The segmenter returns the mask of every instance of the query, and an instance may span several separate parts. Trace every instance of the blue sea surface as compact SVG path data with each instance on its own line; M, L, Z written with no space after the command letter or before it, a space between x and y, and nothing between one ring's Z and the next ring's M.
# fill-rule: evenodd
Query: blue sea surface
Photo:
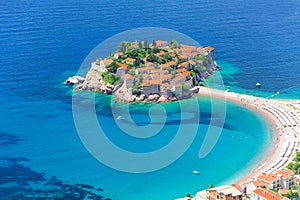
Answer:
M143 174L124 173L110 168L97 161L86 149L79 138L73 119L72 108L72 89L62 84L68 76L75 74L83 61L93 48L111 36L126 30L143 27L159 27L173 29L189 36L204 46L210 45L215 48L216 60L222 68L221 72L225 86L230 85L233 91L268 97L279 91L277 98L286 98L299 99L300 95L300 2L295 0L287 1L222 1L142 1L84 1L74 0L58 1L9 0L0 2L0 98L0 198L9 199L13 197L21 200L25 196L29 199L48 196L57 199L83 199L87 197L94 199L132 200L137 199L172 199L207 188L209 184L219 185L232 182L245 174L267 155L272 143L274 130L263 117L255 112L229 102L226 103L226 117L225 124L217 144L206 157L199 159L198 154L211 120L211 99L197 96L196 100L201 109L199 128L195 139L190 148L175 162L167 167L157 171ZM110 111L111 96L96 94L98 118L102 128L107 130L109 138L122 148L136 152L152 151L165 145L173 138L179 125L173 122L180 120L178 103L164 105L168 114L167 123L158 135L146 142L126 136L115 126L111 126L115 120ZM148 106L136 105L130 108L132 117L140 124L149 123ZM214 76L207 81L216 87ZM192 170L200 171L200 176L193 175ZM261 88L254 87L257 82L262 84ZM192 112L191 108L185 115L189 116ZM217 100L217 104L223 104L222 100ZM188 106L190 100L184 100Z

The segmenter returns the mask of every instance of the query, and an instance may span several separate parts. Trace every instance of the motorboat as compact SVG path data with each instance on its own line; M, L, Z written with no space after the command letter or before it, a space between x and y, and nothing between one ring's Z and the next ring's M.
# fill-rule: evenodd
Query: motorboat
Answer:
M193 172L195 175L199 175L200 174L199 171L194 170Z

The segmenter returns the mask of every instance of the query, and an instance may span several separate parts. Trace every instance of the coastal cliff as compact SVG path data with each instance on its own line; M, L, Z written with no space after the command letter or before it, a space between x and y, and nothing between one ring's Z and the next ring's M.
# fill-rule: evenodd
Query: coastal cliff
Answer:
M97 59L95 62L91 63L91 67L85 78L80 78L80 81L76 81L76 90L87 90L109 94L113 94L116 101L129 103L139 101L146 103L148 101L161 102L165 102L188 98L198 91L197 88L201 85L203 80L210 76L214 71L219 69L214 59L214 48L209 46L204 48L200 47L179 44L174 39L170 42L158 40L150 44L146 41L122 42L117 51L113 53L105 59Z

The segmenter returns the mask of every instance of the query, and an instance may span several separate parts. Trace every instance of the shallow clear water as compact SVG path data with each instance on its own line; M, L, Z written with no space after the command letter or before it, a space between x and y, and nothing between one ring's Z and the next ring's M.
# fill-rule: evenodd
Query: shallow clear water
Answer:
M276 98L299 98L300 94L299 87L290 88L299 85L300 63L299 50L300 10L298 1L253 1L249 2L233 1L191 1L187 2L173 1L156 2L150 1L135 2L115 1L40 1L22 1L8 0L0 3L0 103L1 107L0 122L0 192L1 196L18 195L31 195L36 197L46 193L57 197L63 190L66 195L81 197L90 193L113 199L171 199L206 188L210 184L229 183L244 174L264 156L272 141L272 131L261 117L250 111L234 104L227 103L226 123L216 146L205 158L199 159L198 154L211 118L210 99L201 97L196 101L201 107L200 127L193 143L183 156L171 165L161 170L144 174L131 174L116 171L105 166L92 157L79 139L73 120L71 100L72 89L61 84L69 76L75 73L85 58L96 45L111 36L125 30L147 26L163 27L176 30L190 36L201 44L214 46L216 50L216 58L223 70L221 71L225 85L230 85L233 91L266 96L271 95L278 91L284 92ZM110 132L109 138L120 146L129 150L139 152L151 151L163 146L172 139L177 128L176 121L180 119L177 103L164 105L168 112L167 124L158 135L147 141L142 141L125 136L114 124L114 120L110 112L110 97L97 95L97 106L98 118L104 128ZM148 107L142 106L131 107L132 117L141 124L149 122ZM255 87L257 81L263 85L258 91ZM192 170L199 170L200 176L194 176ZM188 117L193 110L189 108ZM87 189L91 185L96 189ZM76 183L89 185L85 187ZM188 99L185 104L190 105Z

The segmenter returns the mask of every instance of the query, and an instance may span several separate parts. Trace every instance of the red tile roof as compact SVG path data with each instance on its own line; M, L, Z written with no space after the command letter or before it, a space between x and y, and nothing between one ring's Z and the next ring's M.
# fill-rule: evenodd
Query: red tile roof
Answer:
M180 66L187 68L189 64L189 62L184 62L180 64L179 67L182 67Z
M161 84L161 80L143 80L143 86L148 86Z
M196 46L183 45L182 43L181 47L182 51L189 52L195 51L196 50Z
M161 50L160 52L155 55L159 56L163 56L167 53L166 52Z
M166 74L168 75L164 75L160 76L160 80L163 81L165 81L172 78L172 75L170 74Z
M181 76L186 77L191 74L190 73L189 71L184 71L186 72L181 73Z
M104 65L106 66L110 65L113 61L112 59L106 59L104 60L103 61Z
M176 58L176 54L174 53L170 53L169 55L174 58L175 56Z
M124 76L124 80L128 80L129 79L134 80L134 77L133 76L129 74L125 74Z
M176 70L178 73L182 73L186 71L186 69L185 68L181 68Z
M251 182L255 185L253 186L257 187L263 186L266 185L262 182L258 180L254 181Z
M208 46L205 48L209 51L213 51L215 49L213 47L209 46Z
M144 71L150 71L154 69L154 67L150 66L149 67L137 68L137 69L139 72Z
M264 198L268 200L284 200L288 198L286 198L281 196L275 193L268 190L261 188L259 188L255 190L254 189L253 193L260 196L260 197Z
M188 60L190 61L186 61L192 65L193 65L197 64L192 60Z
M153 63L148 61L145 61L145 64L146 66L153 65Z
M169 61L171 62L166 62L168 63L163 64L159 67L164 68L170 67L176 65L176 62L174 61Z
M128 62L132 63L135 62L136 59L132 58L126 58L125 61Z
M284 170L279 170L274 173L266 174L260 174L262 175L258 176L258 179L264 181L268 183L272 183L273 181L277 180L279 176L282 176L284 178L289 178L294 174L293 171L292 171L288 169L282 169Z
M154 73L156 73L165 74L169 72L166 70L159 69L155 69L151 71Z
M118 66L124 68L122 69L126 70L130 67L126 64L120 63L117 63Z
M160 40L156 40L158 41L155 41L157 47L167 46L168 44L168 42L166 41Z
M183 76L177 75L179 76L176 76L173 80L177 82L178 81L184 81L185 78Z
M204 50L202 47L198 47L200 48L197 48L197 50L200 54L204 54L205 51Z

